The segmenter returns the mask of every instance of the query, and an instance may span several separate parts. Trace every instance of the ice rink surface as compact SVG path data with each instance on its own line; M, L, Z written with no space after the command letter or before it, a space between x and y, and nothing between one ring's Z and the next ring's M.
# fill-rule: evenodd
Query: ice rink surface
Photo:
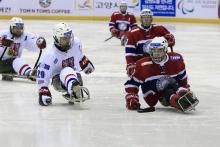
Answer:
M184 56L192 90L195 92L200 102L195 112L184 114L171 108L166 108L158 104L155 112L141 114L134 111L130 111L126 110L124 96L125 94L123 85L127 78L125 70L125 58L124 47L120 46L119 40L113 38L107 42L103 41L110 36L107 22L79 21L66 21L72 26L75 36L79 37L83 44L83 51L94 63L96 71L90 75L83 75L84 85L89 88L91 95L91 100L75 105L69 105L63 97L50 86L53 98L53 104L48 107L43 107L38 104L38 91L35 83L19 79L16 79L12 82L0 81L0 147L219 147L220 145L220 24L159 23L168 28L176 36L176 43L174 50L180 53ZM27 21L26 19L25 24L26 30L46 37L48 43L52 43L52 27L59 21ZM23 56L27 62L33 65L38 55L37 53L23 52ZM9 25L7 20L1 20L0 25L0 29L8 29ZM142 108L147 106L141 97Z

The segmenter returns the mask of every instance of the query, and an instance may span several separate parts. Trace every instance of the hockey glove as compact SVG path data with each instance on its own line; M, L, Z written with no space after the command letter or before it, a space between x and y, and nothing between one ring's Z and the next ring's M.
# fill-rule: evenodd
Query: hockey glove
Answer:
M36 42L36 43L38 47L38 48L42 50L42 49L46 48L46 41L43 37L39 37Z
M11 39L4 37L0 37L0 47L4 46L9 47L11 47L14 43L15 42Z
M120 33L118 29L113 28L112 30L111 28L111 35L115 37L117 37L119 34Z
M126 105L127 109L132 110L136 110L140 108L139 98L137 94L129 93L125 96L126 101Z
M52 102L52 97L50 92L48 88L46 87L42 87L39 91L39 104L42 106L47 106L51 104Z
M167 41L168 41L168 45L169 47L173 47L175 44L175 39L173 35L171 34L167 34L164 36Z
M132 63L128 64L126 70L127 70L127 74L130 78L135 72L136 63L135 65L135 63Z
M92 73L95 69L91 61L85 56L84 56L80 62L80 66L83 71L87 74L88 74Z

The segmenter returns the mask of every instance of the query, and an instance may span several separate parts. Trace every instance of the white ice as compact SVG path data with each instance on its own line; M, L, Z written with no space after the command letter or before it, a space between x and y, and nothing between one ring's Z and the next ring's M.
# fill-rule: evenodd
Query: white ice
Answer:
M38 95L37 86L32 82L26 80L16 79L12 82L0 81L0 147L219 147L220 145L220 39L220 24L159 23L168 28L176 36L176 45L173 49L177 52L182 53L185 59L187 69L192 90L195 92L200 102L195 112L184 114L171 108L165 108L158 104L155 112L141 114L134 111L126 111L124 97L125 94L123 85L127 78L125 72L125 58L124 47L120 46L120 41L114 38L105 43L104 40L110 36L107 22L79 21L68 21L72 27L75 35L82 40L84 53L94 62L96 70L91 76L83 75L84 85L88 87L91 93L91 100L85 102L79 105L69 105L63 97L50 86L53 98L53 104L48 107L43 107L38 104ZM47 39L49 44L53 42L52 35L52 26L59 21L31 21L25 20L25 29L43 36ZM37 53L24 52L23 56L32 66L37 58ZM0 25L0 29L8 29L9 25L8 20L1 20ZM146 107L145 102L140 97L142 106Z

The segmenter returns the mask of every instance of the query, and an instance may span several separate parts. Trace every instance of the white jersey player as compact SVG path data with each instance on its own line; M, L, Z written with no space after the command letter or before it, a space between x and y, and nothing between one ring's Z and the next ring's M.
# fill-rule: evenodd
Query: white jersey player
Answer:
M29 51L33 51L38 52L42 49L46 47L46 43L45 39L29 32L24 32L24 23L22 19L18 17L12 17L11 22L9 30L1 31L0 34L0 73L10 74L14 74L16 73L20 75L26 75L26 76L30 75L32 68L25 62L21 56L24 48L28 50ZM13 77L8 75L2 75L2 79L5 80L13 80Z
M54 87L54 89L60 92L68 92L64 95L67 100L72 103L77 102L84 101L83 90L88 96L88 90L82 86L82 80L80 75L80 71L84 71L87 75L94 71L94 66L90 61L82 52L82 47L81 42L78 38L73 36L72 29L65 23L60 23L55 26L53 31L53 35L54 41L53 45L46 49L42 56L40 60L40 64L37 71L37 81L39 89L39 104L43 106L47 106L51 104L52 100L52 97L48 86L50 82L50 79L52 79L52 84Z

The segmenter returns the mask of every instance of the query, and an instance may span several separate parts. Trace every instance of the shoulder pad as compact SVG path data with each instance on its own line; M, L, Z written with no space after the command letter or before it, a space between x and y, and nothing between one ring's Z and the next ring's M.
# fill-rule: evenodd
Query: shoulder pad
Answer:
M154 63L151 61L145 61L147 62L142 62L141 65L142 66L150 65Z
M126 12L130 15L134 15L134 14L130 12Z
M80 43L81 42L79 38L78 37L74 37L74 43Z
M114 12L113 15L120 14L120 12Z
M131 32L135 32L140 30L140 28L136 28L130 31Z

